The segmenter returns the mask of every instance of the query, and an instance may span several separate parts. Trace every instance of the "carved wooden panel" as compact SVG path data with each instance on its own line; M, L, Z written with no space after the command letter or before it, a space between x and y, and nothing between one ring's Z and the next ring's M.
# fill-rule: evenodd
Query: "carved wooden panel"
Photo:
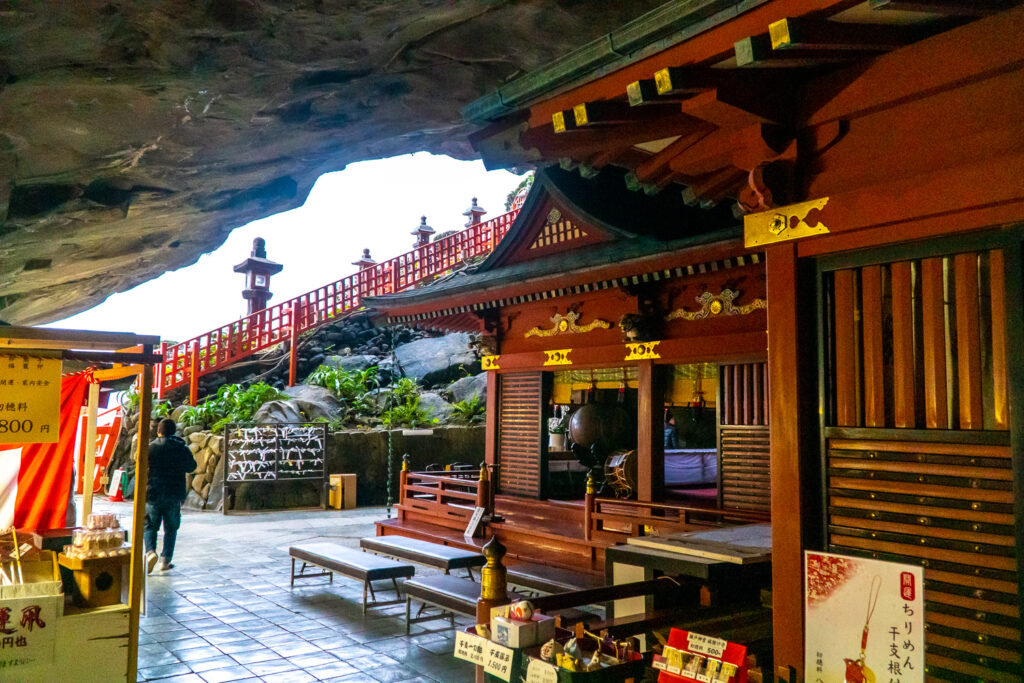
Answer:
M958 679L953 673L975 680L1019 681L1021 658L1019 587L1020 578L1015 536L1011 451L1009 446L839 439L830 439L827 452L827 490L829 551L923 566L925 579L926 666L934 679Z
M501 374L500 379L500 406L498 426L499 441L498 446L499 482L499 492L532 497L541 497L542 458L541 441L543 432L542 425L542 374L538 372Z

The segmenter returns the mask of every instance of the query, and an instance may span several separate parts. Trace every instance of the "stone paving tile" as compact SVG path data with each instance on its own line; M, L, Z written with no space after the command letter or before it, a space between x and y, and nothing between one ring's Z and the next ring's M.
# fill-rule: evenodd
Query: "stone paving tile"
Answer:
M460 683L473 680L473 667L452 657L453 634L444 621L413 626L411 637L404 634L404 605L370 608L364 617L361 606L362 586L340 575L333 583L317 579L290 587L288 547L296 542L317 539L357 549L360 537L374 535L373 521L384 517L383 510L369 508L350 511L267 513L226 517L217 514L184 512L173 571L153 573L147 580L147 614L140 620L139 681L177 681L185 683L344 681L348 683ZM432 569L417 566L417 576L439 573ZM393 594L384 590L380 599L391 599Z

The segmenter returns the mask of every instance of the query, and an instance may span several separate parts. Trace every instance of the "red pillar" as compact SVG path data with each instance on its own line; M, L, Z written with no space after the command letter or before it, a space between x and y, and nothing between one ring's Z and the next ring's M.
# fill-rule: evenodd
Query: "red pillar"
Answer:
M190 405L195 406L198 401L198 387L199 365L199 346L198 341L193 341L190 351L189 396L189 401Z

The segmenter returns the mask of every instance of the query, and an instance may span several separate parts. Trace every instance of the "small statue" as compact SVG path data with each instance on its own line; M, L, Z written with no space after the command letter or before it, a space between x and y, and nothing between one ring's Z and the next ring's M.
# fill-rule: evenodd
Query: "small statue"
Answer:
M553 663L557 662L557 657L564 654L564 647L553 638L543 645L540 651L541 658L545 661Z

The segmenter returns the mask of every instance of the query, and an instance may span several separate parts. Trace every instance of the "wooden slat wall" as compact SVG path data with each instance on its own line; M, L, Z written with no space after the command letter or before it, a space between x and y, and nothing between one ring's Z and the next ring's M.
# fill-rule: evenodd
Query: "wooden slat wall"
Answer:
M1003 255L999 250L968 253L837 270L827 278L829 346L830 409L825 421L828 426L851 427L981 430L1007 430L1007 379Z
M499 468L499 488L500 492L540 498L541 493L542 385L542 374L538 372L501 374L498 458Z
M720 430L721 478L722 503L724 508L747 509L770 513L769 427L758 425L754 426L722 426Z
M925 581L926 665L930 679L1019 681L1022 668L1019 599L1019 570L1015 534L1011 450L1008 446L872 440L830 439L827 448L829 551L924 566Z
M769 433L767 363L720 365L721 397L719 413L720 486L722 506L726 508L750 509L770 514Z

